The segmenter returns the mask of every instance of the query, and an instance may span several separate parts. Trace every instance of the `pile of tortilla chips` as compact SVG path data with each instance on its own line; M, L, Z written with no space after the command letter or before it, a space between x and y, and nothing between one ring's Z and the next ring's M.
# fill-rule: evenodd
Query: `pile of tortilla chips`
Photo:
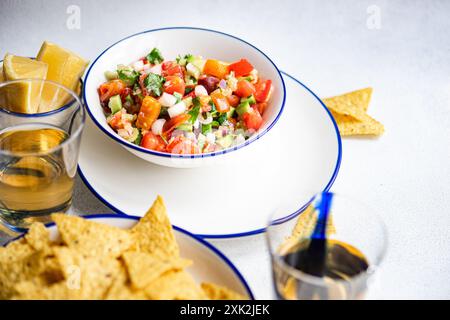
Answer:
M162 198L158 197L146 215L131 229L127 230L87 220L80 217L57 214L52 216L60 235L59 241L50 241L48 229L42 224L34 223L24 237L0 248L0 299L178 299L247 299L230 289L209 283L197 284L189 273L185 270L193 262L180 257L179 249Z
M366 88L330 98L323 99L323 101L332 114L338 126L341 136L362 135L380 136L384 131L384 126L379 122L374 119L367 114L368 106L370 102L372 92L372 88Z

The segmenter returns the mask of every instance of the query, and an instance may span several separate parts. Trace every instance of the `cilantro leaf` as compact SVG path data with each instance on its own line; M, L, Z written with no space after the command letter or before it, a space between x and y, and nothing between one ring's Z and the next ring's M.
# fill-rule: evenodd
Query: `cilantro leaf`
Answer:
M151 52L146 56L146 59L152 64L156 64L162 62L164 59L161 53L158 48L153 48Z
M161 76L153 73L149 73L147 77L144 80L144 85L147 91L151 94L158 97L162 94L162 91L163 85L165 81L164 77Z
M227 119L227 113L222 113L217 119L218 122L221 126Z
M118 69L117 71L118 77L119 79L124 81L128 86L133 86L137 81L139 77L139 73L131 68L125 68L121 69Z

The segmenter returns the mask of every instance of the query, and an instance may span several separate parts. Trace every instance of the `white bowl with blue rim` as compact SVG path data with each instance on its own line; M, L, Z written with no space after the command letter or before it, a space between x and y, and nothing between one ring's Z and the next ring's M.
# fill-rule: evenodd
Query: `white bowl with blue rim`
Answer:
M209 243L183 229L174 226L174 233L180 248L180 253L182 257L193 261L193 263L187 270L193 277L197 283L206 282L211 282L223 286L225 286L250 299L254 299L254 296L247 282L233 263L221 252ZM96 214L83 216L83 218L100 223L124 229L130 229L139 221L140 217L111 214ZM53 242L59 239L59 233L54 223L47 224L50 233L50 237Z
M285 85L279 70L269 57L250 43L236 37L220 32L206 29L186 27L172 27L145 31L125 38L110 46L97 57L87 71L83 90L85 104L89 114L93 121L102 132L133 154L145 160L163 166L183 168L198 167L207 164L216 163L217 159L223 160L231 158L242 158L243 154L251 154L251 146L274 126L282 113L285 100ZM240 145L211 153L192 155L177 155L151 150L138 146L123 139L108 125L105 115L100 103L97 90L100 85L106 81L104 73L109 70L115 70L118 64L129 64L146 55L154 47L158 48L166 58L174 59L179 54L191 53L209 58L232 62L244 58L248 59L258 71L260 76L266 79L271 79L274 89L269 105L263 115L263 125L253 136Z

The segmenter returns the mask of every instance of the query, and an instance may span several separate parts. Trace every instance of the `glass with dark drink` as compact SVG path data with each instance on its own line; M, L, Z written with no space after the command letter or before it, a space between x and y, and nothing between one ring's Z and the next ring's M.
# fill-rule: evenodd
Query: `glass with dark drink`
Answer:
M295 300L314 300L363 299L367 290L369 282L380 264L385 254L387 245L387 234L384 224L378 216L359 203L340 196L325 192L314 197L309 206L296 218L289 221L281 221L278 217L285 217L288 209L288 205L278 209L270 220L267 230L267 236L271 257L275 294L278 299ZM326 195L329 200L325 220L323 209L323 202Z

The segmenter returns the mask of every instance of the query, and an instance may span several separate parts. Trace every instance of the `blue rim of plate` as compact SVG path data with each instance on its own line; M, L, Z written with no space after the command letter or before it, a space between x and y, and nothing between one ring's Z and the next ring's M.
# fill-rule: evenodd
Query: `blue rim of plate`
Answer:
M90 66L86 74L83 89L83 100L90 117L99 129L109 137L119 143L127 147L150 155L169 158L186 159L207 158L229 153L240 149L256 141L269 132L279 119L284 109L286 98L286 89L284 81L280 71L273 61L262 51L250 43L237 37L220 31L210 29L194 27L167 27L143 31L126 37L116 42L104 50L93 62ZM141 34L155 32L164 30L194 30L203 31L220 34L237 40L249 46L257 51L265 57L270 62L277 72L282 84L283 92L283 98L280 109L277 115L270 125L264 130L240 145L227 149L204 154L193 155L182 155L172 154L150 150L126 141L116 134L108 131L100 124L91 112L89 105L86 98L86 84L91 70L99 58L114 46L123 41Z
M227 257L220 251L214 246L203 239L193 234L186 230L176 226L173 226L174 230L175 230L195 240L204 246L211 251L223 261L233 272L237 276L241 283L244 287L246 291L248 296L251 300L255 300L254 295L248 283L245 279L241 273L228 257ZM119 214L110 214L94 214L82 216L80 217L90 220L101 218L127 219L128 220L139 221L141 217ZM26 233L12 239L3 245L4 246L23 237ZM54 221L44 225L48 228L55 225Z
M26 118L38 118L52 115L65 110L66 109L70 107L73 102L73 100L62 106L62 107L55 110L47 111L48 112L30 114L22 113L15 112L0 108L0 112L3 113L14 116ZM83 90L84 88L84 84L82 79L80 78L81 87L79 87ZM80 95L77 95L80 99L81 104L83 100L82 97L81 92L80 91ZM0 60L0 63L3 63L3 60ZM35 59L34 57L30 57L31 59Z
M322 191L323 192L329 191L335 180L338 174L340 167L342 156L342 143L340 134L336 123L329 110L316 94L300 81L285 72L281 71L283 75L288 77L304 88L316 98L327 113L334 127L338 144L338 155L334 171L329 181ZM261 228L245 232L230 234L194 234L198 237L209 239L221 239L245 237L255 235L264 232L266 228ZM111 209L121 215L127 215L127 214L114 206L102 197L91 185L83 173L81 168L78 164L78 174L87 187L98 199ZM274 222L276 224L280 224L294 218L304 211L306 207L311 203L311 199L301 207L301 208L285 217L279 219Z

